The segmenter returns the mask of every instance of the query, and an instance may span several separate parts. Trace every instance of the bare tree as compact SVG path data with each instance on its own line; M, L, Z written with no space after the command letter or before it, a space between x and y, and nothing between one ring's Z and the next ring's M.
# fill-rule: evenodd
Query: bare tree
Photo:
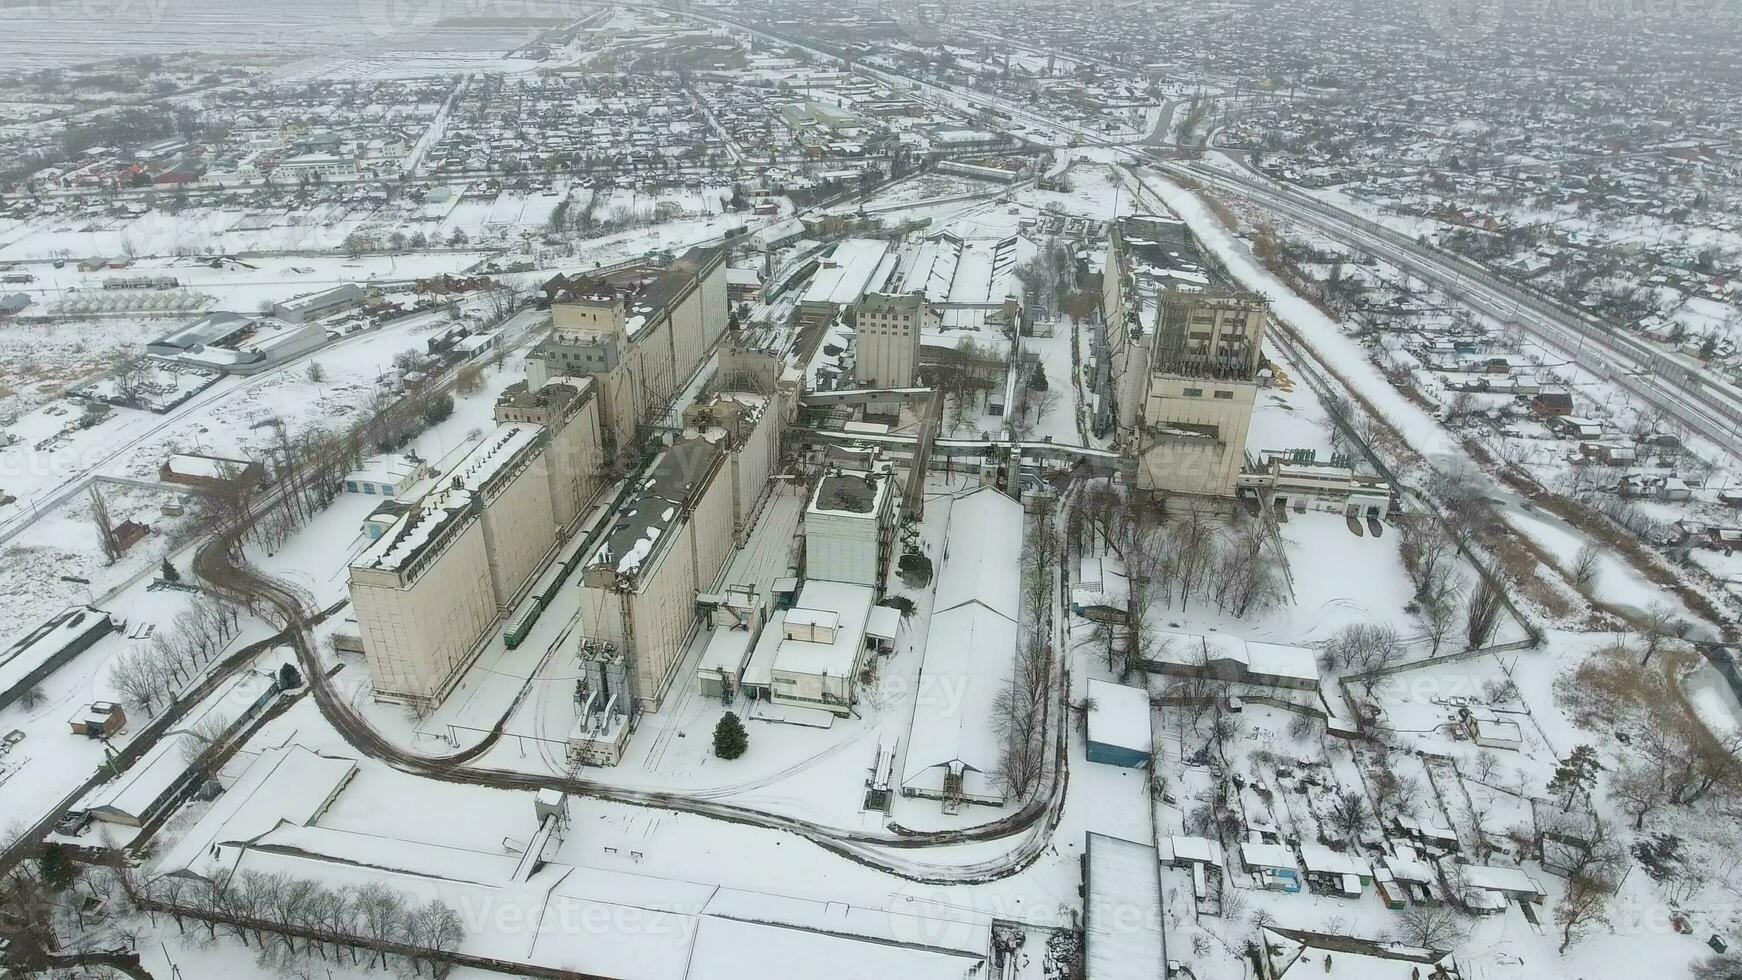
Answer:
M1045 710L1053 652L1049 644L1043 639L1022 644L1017 653L1012 676L995 698L993 710L993 729L1000 746L998 778L1015 799L1026 800L1038 785L1045 771L1047 750Z
M1596 584L1601 562L1601 552L1594 543L1586 543L1575 555L1571 569L1571 578L1574 585L1581 590L1588 590Z
M1623 764L1609 782L1609 795L1621 802L1623 808L1633 819L1633 830L1642 830L1646 817L1656 808L1669 802L1671 797L1671 772L1662 759L1645 759Z
M1332 800L1328 816L1330 826L1346 840L1354 842L1371 823L1371 814L1366 800L1360 792L1349 790L1341 793Z
M1611 882L1593 874L1576 875L1568 881L1566 891L1555 911L1555 920L1561 931L1560 954L1564 956L1569 948L1586 937L1596 928L1607 925L1612 888Z
M127 348L112 358L110 376L117 401L127 406L138 407L143 386L151 371L150 362L135 349Z
M1648 665L1667 639L1683 637L1689 628L1689 624L1676 618L1672 610L1664 603L1654 602L1647 609L1637 624L1646 645L1641 665Z
M1417 599L1417 612L1425 634L1431 642L1431 653L1437 655L1446 638L1451 634L1456 624L1459 608L1459 601L1465 589L1465 584L1461 577L1447 576L1434 583L1432 590Z
M1463 941L1467 931L1457 912L1449 905L1411 904L1400 913L1394 937L1398 942L1417 947L1435 950L1452 949Z

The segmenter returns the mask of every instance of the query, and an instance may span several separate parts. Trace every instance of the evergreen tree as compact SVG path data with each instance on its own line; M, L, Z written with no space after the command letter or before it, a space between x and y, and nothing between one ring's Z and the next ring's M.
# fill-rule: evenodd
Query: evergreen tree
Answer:
M1597 775L1603 768L1598 760L1595 750L1589 745L1582 744L1575 747L1567 758L1556 767L1554 775L1547 787L1550 793L1563 797L1562 809L1569 809L1582 796L1587 799L1596 782Z
M181 577L178 571L171 562L167 556L162 561L160 574L163 581L173 583L181 581Z
M301 686L302 682L301 674L293 664L286 662L280 668L278 672L277 681L280 690L292 690Z
M63 891L77 879L80 869L67 855L63 847L56 843L49 843L44 846L38 860L38 871L44 884L54 891Z
M719 720L714 733L714 754L721 759L732 760L741 756L748 747L748 733L736 713L728 712Z

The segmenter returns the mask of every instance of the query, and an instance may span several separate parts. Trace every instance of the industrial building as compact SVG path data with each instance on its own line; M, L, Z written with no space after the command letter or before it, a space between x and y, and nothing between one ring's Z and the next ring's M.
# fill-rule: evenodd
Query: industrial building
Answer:
M1086 980L1151 980L1169 974L1159 854L1155 846L1092 832L1086 835L1082 857L1083 897L1083 975Z
M919 697L912 719L901 786L903 795L940 799L951 813L965 803L1003 804L1007 791L996 775L1001 754L993 723L996 698L1012 674L1018 639L1022 505L992 487L981 487L951 500L944 548L918 681L920 691L952 691L956 697Z
M633 447L636 433L653 421L663 419L672 401L724 334L728 318L724 251L698 246L661 269L638 268L602 277L556 276L543 287L552 311L552 334L527 354L528 389L539 390L553 377L587 377L597 385L604 455L611 456Z
M605 485L606 479L596 387L590 378L551 377L535 388L525 381L511 384L498 398L493 413L498 424L527 423L543 426L548 440L545 471L548 479L551 511L558 525L572 529L585 507Z
M602 661L613 667L620 659L632 698L617 701L617 713L626 714L636 707L656 709L668 691L684 651L697 626L697 596L714 588L741 534L762 502L777 458L779 417L764 396L732 391L694 409L687 417L698 424L663 452L638 479L638 490L623 502L601 544L582 569L582 619ZM606 670L596 681L605 684L612 671Z
M480 504L472 492L448 487L424 498L354 559L349 569L350 596L355 610L375 698L430 705L439 703L475 655L480 641L497 620L500 612L492 584Z
M300 324L332 314L360 303L366 294L364 288L354 283L344 283L322 291L297 297L274 305L272 309L273 316L293 324Z
M1261 296L1211 292L1194 243L1182 223L1170 218L1138 215L1113 223L1103 279L1103 331L1096 342L1098 425L1116 425L1121 448L1137 462L1136 485L1175 497L1184 506L1231 507L1245 458L1245 447L1263 362L1262 345L1269 305Z
M897 259L886 242L874 239L847 239L836 244L828 256L823 257L799 301L801 324L829 321L855 305L868 293L881 290L896 270Z
M854 371L855 383L862 388L906 388L916 383L920 361L921 337L930 313L922 294L867 293L860 302L854 325L856 340Z
M1136 460L1137 486L1164 493L1186 506L1231 507L1245 459L1246 441L1264 361L1261 350L1269 306L1262 296L1211 292L1194 243L1182 224L1172 219L1144 216L1123 219L1113 224L1103 280L1103 334L1097 338L1095 387L1102 419L1116 424L1121 448Z
M867 586L881 596L892 556L898 506L892 471L886 462L878 462L872 471L860 472L832 469L818 480L804 515L805 567L809 578Z
M558 544L558 525L552 510L545 452L548 442L544 427L530 424L506 424L498 427L444 477L446 487L471 494L481 517L488 560L489 577L498 607L504 611L514 606L530 586L534 574Z

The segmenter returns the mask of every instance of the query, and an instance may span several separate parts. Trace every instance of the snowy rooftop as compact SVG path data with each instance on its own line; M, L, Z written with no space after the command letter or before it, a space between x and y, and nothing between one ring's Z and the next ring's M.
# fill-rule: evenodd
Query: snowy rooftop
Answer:
M740 671L750 650L753 634L747 629L724 629L716 628L712 633L697 666L698 673L720 671L735 675Z
M384 454L366 458L359 468L346 475L345 482L364 481L376 484L396 486L408 478L415 477L420 470L420 465L413 459L401 454Z
M1013 294L1012 274L1018 262L1018 239L1014 236L997 239L964 239L946 232L928 239L911 252L903 273L902 286L905 290L922 292L932 304L958 304L997 305Z
M1084 963L1086 976L1098 980L1152 980L1166 975L1166 954L1162 923L1162 901L1157 850L1151 846L1091 832L1086 838Z
M873 603L874 593L870 587L829 581L808 580L801 589L795 608L788 610L780 629L814 626L832 630L832 641L827 643L784 638L780 641L773 664L775 670L789 673L845 677L853 670L864 643L864 627Z
M663 542L671 539L671 532L694 495L711 475L724 450L714 442L700 437L680 440L667 449L646 471L634 495L629 498L615 516L613 526L589 562L590 567L611 566L621 575L633 576L655 556Z
M492 432L448 474L450 484L475 493L487 490L494 482L496 477L531 449L540 439L544 431L541 426L523 423L500 425Z
M1309 872L1328 874L1369 876L1373 873L1367 862L1356 856L1335 851L1323 845L1314 843L1301 843L1300 848L1301 861Z
M220 844L254 839L285 822L301 827L314 819L358 769L354 760L326 757L295 744L263 752L159 860L155 872L205 874Z
M997 745L991 727L994 703L1012 668L1018 637L1018 581L1023 511L1019 503L991 488L981 488L955 499L951 505L943 560L927 632L918 686L922 691L953 692L951 697L922 697L917 701L909 737L902 784L914 783L930 770L955 764L986 775L997 765Z
M1090 678L1087 683L1087 697L1096 704L1087 717L1088 739L1093 742L1149 753L1152 747L1151 724L1151 708L1147 692L1143 689Z
M974 600L1013 622L1018 618L1018 598L1023 530L1023 511L1020 504L993 488L981 488L960 496L953 502L934 604L935 610L944 610Z
M89 634L108 631L113 625L107 613L90 606L79 606L63 610L0 653L0 693L8 692L26 676L60 653L76 640Z
M814 275L802 298L802 302L829 303L843 307L856 303L866 291L880 285L873 281L888 254L889 247L886 242L873 239L849 239L839 243Z
M426 498L420 505L397 520L352 562L352 567L373 568L389 571L398 571L417 556L446 529L454 526L472 510L473 494L463 490L446 490Z
M194 454L174 454L167 459L165 464L171 473L184 477L211 480L232 480L252 464L249 460Z
M1253 674L1313 681L1318 680L1317 657L1310 648L1251 641L1227 634L1203 634L1163 631L1159 635L1162 640L1153 656L1158 661L1190 667L1213 666L1219 662L1229 662L1240 665Z
M184 755L189 744L196 742L197 737L186 731L177 731L162 738L142 757L115 779L96 788L76 808L138 820L158 800L183 778L191 764Z
M890 480L873 477L863 473L838 473L825 476L819 481L809 508L811 512L859 517L869 517L881 511L884 497L889 492Z

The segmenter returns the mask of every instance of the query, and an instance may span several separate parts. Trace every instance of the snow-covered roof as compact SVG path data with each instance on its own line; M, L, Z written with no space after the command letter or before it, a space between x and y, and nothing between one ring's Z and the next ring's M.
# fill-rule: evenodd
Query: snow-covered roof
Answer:
M1087 714L1087 736L1090 742L1134 750L1147 754L1151 751L1151 708L1147 692L1143 689L1090 678L1087 684L1087 698L1094 702L1094 708Z
M472 511L473 495L466 490L444 490L427 498L415 508L399 518L352 562L352 567L373 568L388 571L398 571L419 554L445 530L455 525Z
M542 426L525 423L501 424L492 432L447 475L446 483L474 492L479 492L492 485L498 474L508 467L539 440L543 433Z
M717 629L713 630L697 666L698 673L724 671L734 676L738 675L744 664L751 647L753 635L748 629Z
M1319 678L1316 653L1309 648L1247 640L1225 633L1203 634L1163 631L1153 658L1159 661L1190 667L1213 665L1219 662L1238 664L1253 675L1314 681Z
M0 654L0 695L11 693L13 688L43 664L60 654L76 641L91 634L107 632L115 627L107 612L88 606L75 606L62 611L24 636Z
M1086 838L1084 950L1085 975L1096 980L1154 980L1167 974L1158 853L1154 847L1090 832Z
M1463 864L1456 867L1459 878L1469 887L1504 893L1540 896L1546 894L1541 885L1532 875L1520 868Z
M187 731L177 731L161 739L142 757L118 777L95 788L76 809L80 809L130 818L137 821L161 798L183 779L191 763L185 756L188 744L196 742L197 737Z
M1242 862L1249 867L1264 869L1297 870L1298 865L1293 853L1284 845L1247 841L1240 845Z
M929 768L959 763L967 769L990 774L997 766L998 746L992 728L995 700L1011 674L1018 638L1017 623L975 602L931 614L919 684L921 691L940 692L938 696L918 699L911 724L903 783L912 782ZM942 697L941 692L954 692L955 698Z
M365 481L376 484L397 486L405 480L416 476L420 469L420 464L411 458L401 454L383 454L365 458L357 469L346 475L345 482Z
M856 303L866 291L880 285L874 281L888 254L889 243L874 239L849 239L840 242L814 275L802 298L802 302L829 303L843 307Z
M1019 567L1023 510L1019 503L991 488L979 488L951 501L943 558L928 626L919 683L921 690L953 694L919 698L910 728L903 783L912 783L930 768L955 764L983 774L995 770L998 750L991 723L996 695L1012 672L1018 639Z
M874 593L871 587L823 580L807 580L801 590L795 607L787 611L780 630L813 626L831 630L832 641L826 643L783 638L775 654L773 669L785 673L846 677L853 671L864 644L864 625L873 603Z
M672 532L692 498L715 473L714 461L725 452L721 446L704 438L684 438L672 445L647 470L634 494L628 498L615 515L612 528L588 562L589 567L611 566L619 575L635 577L659 552L663 543L677 538Z
M323 756L295 744L263 751L200 818L157 862L156 872L206 874L217 847L225 843L251 840L284 823L302 826L313 820L358 769L354 760Z
M250 460L194 454L174 454L167 459L165 465L171 473L185 477L212 480L228 480L236 477L252 464Z
M1299 848L1302 862L1309 872L1325 874L1348 874L1371 877L1372 871L1368 863L1353 855L1337 852L1323 845L1314 843L1302 843Z
M1220 865L1222 861L1222 851L1220 843L1212 839L1200 837L1174 835L1166 838L1165 845L1175 860L1183 860L1215 865Z
M865 632L867 636L893 641L898 631L901 617L900 611L892 607L879 605L872 608L866 623Z
M956 498L951 505L945 548L933 606L938 611L974 601L1013 621L1019 617L1019 584L1023 530L1022 505L994 488L982 487Z

